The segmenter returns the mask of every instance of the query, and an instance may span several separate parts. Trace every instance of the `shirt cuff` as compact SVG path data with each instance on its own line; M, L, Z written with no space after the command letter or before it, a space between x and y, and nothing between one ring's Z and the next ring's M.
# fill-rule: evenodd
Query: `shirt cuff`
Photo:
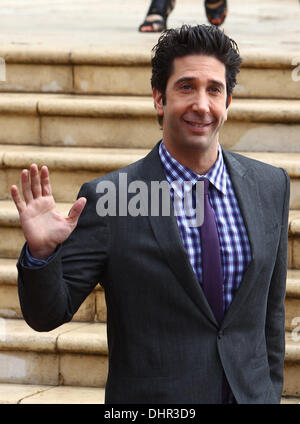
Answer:
M24 265L28 267L35 268L41 267L42 266L48 263L55 255L55 253L45 260L39 259L34 258L31 254L28 247L28 244L26 244L25 254L24 261Z

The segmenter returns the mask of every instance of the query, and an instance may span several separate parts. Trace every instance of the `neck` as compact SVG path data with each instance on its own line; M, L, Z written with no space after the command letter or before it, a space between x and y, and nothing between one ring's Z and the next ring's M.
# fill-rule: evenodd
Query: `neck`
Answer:
M174 149L168 143L164 143L166 148L173 158L183 165L199 175L205 175L215 163L218 157L218 145L216 144L213 149L208 151L204 150L186 149L182 150Z

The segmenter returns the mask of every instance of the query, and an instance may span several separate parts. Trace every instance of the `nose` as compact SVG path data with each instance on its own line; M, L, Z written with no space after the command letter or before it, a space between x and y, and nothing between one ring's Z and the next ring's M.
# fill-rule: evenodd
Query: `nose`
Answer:
M209 99L206 92L200 91L202 92L199 92L195 93L195 96L193 100L193 105L192 107L193 111L200 113L208 113L210 109L209 106Z

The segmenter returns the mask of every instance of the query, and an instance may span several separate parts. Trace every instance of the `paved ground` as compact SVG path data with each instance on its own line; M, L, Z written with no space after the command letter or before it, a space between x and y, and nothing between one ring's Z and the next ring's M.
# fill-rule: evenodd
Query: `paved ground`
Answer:
M134 48L138 51L152 48L157 39L157 34L141 34L137 32L138 25L142 22L149 4L150 0L20 0L2 0L0 12L0 47L9 44L17 45L57 46L58 49L63 48L101 47L107 49L113 48L125 50ZM238 42L241 52L248 50L287 52L296 57L300 55L300 0L228 0L229 6L229 15L223 27L226 33ZM193 24L206 23L203 0L177 0L176 7L169 19L169 26L179 26L183 23Z

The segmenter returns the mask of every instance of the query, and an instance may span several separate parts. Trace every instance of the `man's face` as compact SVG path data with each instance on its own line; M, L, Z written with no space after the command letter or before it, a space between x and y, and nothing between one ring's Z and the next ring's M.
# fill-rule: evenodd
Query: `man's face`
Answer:
M164 143L171 153L182 152L192 149L198 151L215 150L218 142L219 132L223 124L227 119L226 96L226 88L225 65L214 57L210 56L195 54L174 59L173 71L167 83L166 92L166 102L163 106L162 94L154 88L153 93L156 109L158 114L163 117L163 131Z

